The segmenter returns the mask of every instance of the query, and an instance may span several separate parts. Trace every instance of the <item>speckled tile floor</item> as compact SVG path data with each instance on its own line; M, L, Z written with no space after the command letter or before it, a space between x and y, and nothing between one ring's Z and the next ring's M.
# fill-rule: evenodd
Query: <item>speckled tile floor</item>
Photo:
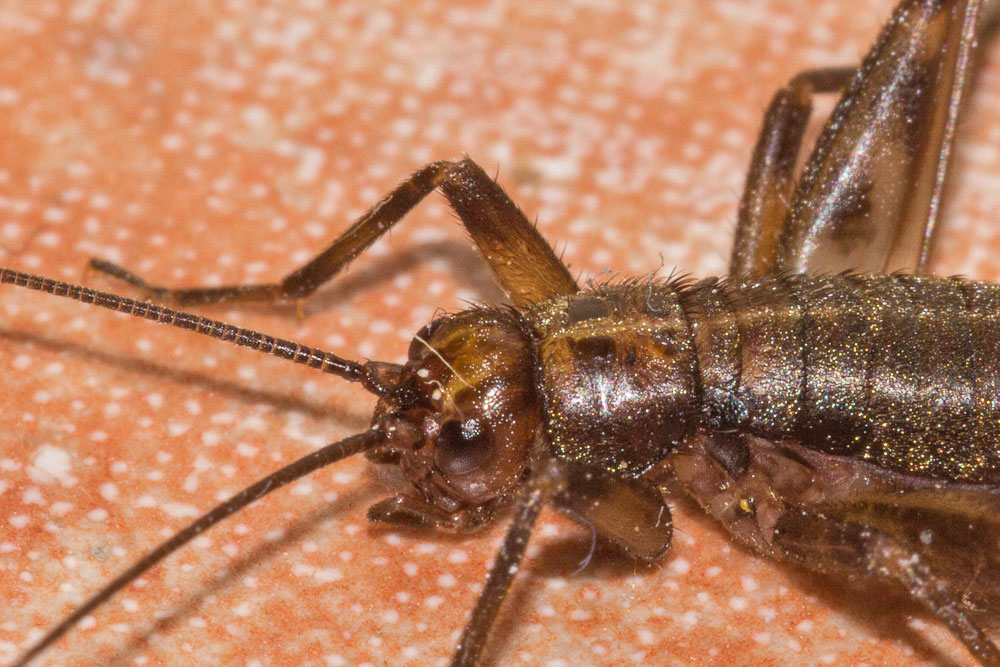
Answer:
M109 257L165 284L217 284L278 278L309 257L407 174L428 161L469 154L491 171L584 278L679 268L701 276L722 273L744 173L763 109L773 91L802 67L857 62L890 12L890 0L603 2L214 2L0 1L0 263L61 279L80 281L88 256ZM0 292L0 593L0 660L11 659L34 637L167 535L245 484L326 442L365 428L372 400L344 382L206 339L6 286ZM364 509L392 491L361 461L348 461L282 490L208 533L106 605L43 657L39 664L445 665L504 527L467 539L415 535L367 526ZM720 528L679 502L675 546L659 567L641 568L606 555L573 575L589 544L586 532L547 512L487 654L491 665L964 664L969 659L947 633L912 607L762 561L733 546ZM439 196L433 197L340 278L312 298L301 322L290 308L203 308L205 314L354 357L401 360L410 337L436 311L499 295ZM992 48L961 132L957 168L936 261L937 271L997 279L1000 202L1000 51ZM94 287L117 287L94 276Z

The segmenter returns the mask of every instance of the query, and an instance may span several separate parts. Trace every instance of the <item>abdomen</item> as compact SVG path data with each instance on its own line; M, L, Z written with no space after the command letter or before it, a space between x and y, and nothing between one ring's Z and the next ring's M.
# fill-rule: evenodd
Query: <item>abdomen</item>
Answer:
M714 408L728 415L728 422L717 426L741 428L771 440L793 439L810 448L828 453L858 457L888 469L926 477L994 483L1000 480L1000 287L961 280L907 276L842 276L826 278L795 277L769 280L755 286L727 289L730 315L718 312L700 325L711 330L736 324L738 375L721 396L727 405Z

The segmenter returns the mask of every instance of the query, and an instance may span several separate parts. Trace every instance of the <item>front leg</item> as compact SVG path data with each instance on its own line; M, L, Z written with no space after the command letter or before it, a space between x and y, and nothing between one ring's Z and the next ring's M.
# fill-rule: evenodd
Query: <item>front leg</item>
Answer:
M457 162L442 161L429 164L413 174L373 207L317 256L277 283L179 289L149 285L145 280L124 268L103 260L91 259L91 268L118 278L140 289L148 299L180 305L191 305L226 302L268 302L301 300L338 273L357 256L398 222L429 193L440 187L479 251L489 264L497 280L516 305L524 307L558 296L572 294L579 290L575 281L544 239L498 184L470 158Z

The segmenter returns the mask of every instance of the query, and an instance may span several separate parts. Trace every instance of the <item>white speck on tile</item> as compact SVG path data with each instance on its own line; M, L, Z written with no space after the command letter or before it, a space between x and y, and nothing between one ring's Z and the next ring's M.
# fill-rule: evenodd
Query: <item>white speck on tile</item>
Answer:
M172 437L176 437L181 435L185 433L189 430L190 426L186 424L175 422L170 422L167 426L167 431L168 435Z
M59 517L64 516L70 512L73 508L73 504L63 501L56 501L50 508L50 513L54 516Z
M67 218L67 211L65 208L58 206L49 206L43 212L43 218L46 222L58 224L64 222Z
M462 550L456 550L451 550L445 559L450 563L457 564L468 562L468 553Z
M314 566L304 563L296 563L292 568L292 573L297 576L311 576L315 573L316 569Z
M235 416L229 412L218 412L210 416L210 423L218 425L229 425L235 423Z
M21 98L19 91L10 87L0 87L0 106L11 106L17 104Z
M32 462L33 466L50 477L61 481L68 478L71 470L71 460L69 454L64 450L51 445L44 445L38 449Z
M432 90L438 86L443 75L443 71L439 63L435 62L428 62L423 65L417 73L414 79L414 85L419 89L425 91Z
M200 515L200 511L192 505L174 501L161 504L161 510L169 516L176 518L192 518Z
M157 504L156 500L151 496L147 495L141 495L135 502L135 507L141 507L146 508L155 507Z
M691 569L691 563L682 557L678 557L671 560L669 564L670 569L677 574L683 575L689 573Z
M181 134L174 132L176 133L170 133L164 136L161 141L161 146L165 151L174 152L179 150L185 145L185 139Z
M336 568L323 568L316 571L315 578L322 583L329 583L341 580L345 577L340 570Z
M299 182L304 184L314 182L321 173L326 160L325 153L322 149L314 146L301 146L297 152L299 157L300 162L296 172L296 177Z
M240 442L237 446L235 450L238 455L249 458L253 457L259 452L258 448L244 442Z
M45 502L40 490L36 487L32 487L24 491L22 498L22 503L27 504L44 505ZM0 493L6 490L7 484L4 480L0 480Z

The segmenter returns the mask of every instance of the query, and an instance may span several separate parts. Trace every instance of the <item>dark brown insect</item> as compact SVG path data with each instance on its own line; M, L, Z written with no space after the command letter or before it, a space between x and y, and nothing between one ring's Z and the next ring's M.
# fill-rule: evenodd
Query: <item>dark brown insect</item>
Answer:
M810 72L795 78L770 108L743 204L728 281L643 282L580 290L571 275L487 175L470 161L431 164L414 175L320 257L281 285L176 291L152 287L113 265L98 262L95 268L128 280L154 300L184 304L300 298L318 286L434 187L442 189L514 303L514 308L479 309L437 319L414 339L407 364L357 363L155 306L3 270L2 281L54 292L207 333L341 375L381 397L373 428L309 457L285 477L301 474L319 458L366 450L378 462L398 464L416 489L373 507L371 517L389 523L475 529L491 519L495 508L517 498L512 529L461 643L456 664L475 662L541 504L565 507L629 554L651 560L661 557L671 541L670 513L659 489L643 476L652 467L667 461L683 488L743 542L761 553L836 575L892 581L929 607L984 665L1000 662L1000 653L980 629L980 616L996 609L994 492L999 466L996 452L980 443L993 437L997 288L960 280L835 274L847 268L880 273L907 267L924 268L961 94L967 80L978 4L905 2L856 78L848 69ZM792 169L811 94L849 88L793 193ZM248 495L260 496L278 483L270 478Z

